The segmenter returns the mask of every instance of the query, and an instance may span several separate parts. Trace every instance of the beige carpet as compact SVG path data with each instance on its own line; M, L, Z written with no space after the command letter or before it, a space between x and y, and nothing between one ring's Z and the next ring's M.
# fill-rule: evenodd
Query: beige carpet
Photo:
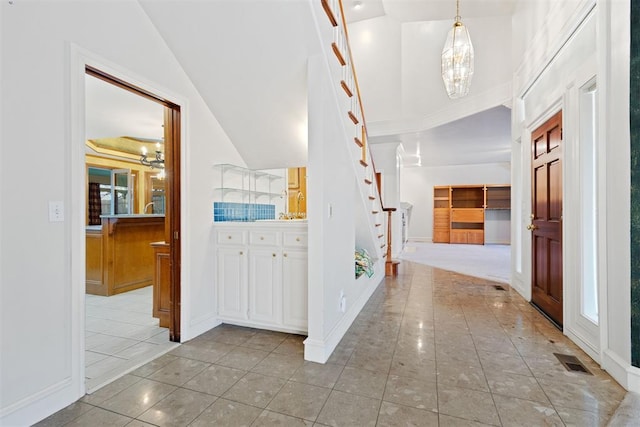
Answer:
M453 244L438 244L408 241L398 258L418 263L471 276L478 277L502 283L510 284L511 265L510 254L510 245L475 245Z

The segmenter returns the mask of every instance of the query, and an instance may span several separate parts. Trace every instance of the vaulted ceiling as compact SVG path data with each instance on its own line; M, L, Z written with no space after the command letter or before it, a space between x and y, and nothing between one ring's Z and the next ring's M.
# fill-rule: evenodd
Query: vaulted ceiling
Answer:
M511 67L509 52L495 52L492 47L506 47L505 34L510 34L510 28L493 29L497 23L509 23L515 0L462 0L460 6L463 18L472 29L477 55L484 54L476 68L477 94L468 102L451 103L442 93L439 71L439 50L455 13L455 0L344 0L359 78L372 141L401 143L405 151L405 166L427 165L437 161L457 163L508 161L509 132L508 109L500 106L504 101L505 86L495 92L496 81L502 84ZM138 0L141 5L249 167L268 169L306 164L307 90L307 57L321 52L316 33L311 0L219 0L201 1L169 0L164 1ZM119 122L146 123L145 113L138 117L130 111ZM366 33L379 43L371 45L364 41ZM137 136L147 137L149 131L141 129ZM354 1L360 1L360 8L354 9ZM99 129L103 125L96 123L90 129ZM433 111L448 113L435 117ZM421 153L423 160L417 161L416 153ZM417 54L423 43L425 53ZM486 96L493 91L500 95Z

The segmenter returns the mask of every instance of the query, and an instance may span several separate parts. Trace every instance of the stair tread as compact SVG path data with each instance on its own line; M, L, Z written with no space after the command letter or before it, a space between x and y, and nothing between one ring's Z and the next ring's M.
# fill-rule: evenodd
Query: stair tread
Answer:
M334 27L338 26L338 24L334 14L327 0L322 0L322 5L325 12L332 26Z

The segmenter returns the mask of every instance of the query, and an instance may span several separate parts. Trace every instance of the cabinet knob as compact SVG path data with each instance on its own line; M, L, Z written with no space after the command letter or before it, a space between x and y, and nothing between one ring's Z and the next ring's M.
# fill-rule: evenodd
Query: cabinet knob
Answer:
M274 257L276 257L276 254L274 253L271 255Z
M296 241L299 242L300 240L299 236L298 238L297 236Z
M283 256L286 257L287 257L287 253L284 253Z
M230 235L229 234L228 239L232 239L232 236Z
M261 235L260 240L264 240L264 237L262 236Z
M239 254L242 255L243 255L243 251L240 251Z

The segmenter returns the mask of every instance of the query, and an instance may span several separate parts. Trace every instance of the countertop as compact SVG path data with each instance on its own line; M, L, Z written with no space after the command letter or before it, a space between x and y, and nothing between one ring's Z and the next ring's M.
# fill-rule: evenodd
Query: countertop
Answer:
M215 227L249 228L264 227L297 227L301 228L303 227L307 227L307 219L301 219L299 220L261 220L242 222L244 221L228 221L212 222Z
M166 215L162 214L120 214L118 215L102 215L99 217L104 218L148 218L159 217L163 217Z

